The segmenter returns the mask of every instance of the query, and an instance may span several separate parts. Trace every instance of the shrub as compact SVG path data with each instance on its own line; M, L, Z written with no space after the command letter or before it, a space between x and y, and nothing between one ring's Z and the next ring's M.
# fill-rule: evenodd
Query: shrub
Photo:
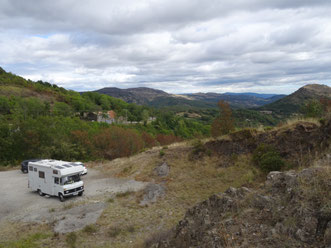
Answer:
M66 242L70 248L75 248L76 246L77 236L75 232L72 232L66 235Z
M170 135L162 134L158 134L156 138L160 145L163 146L171 144L177 142L181 141L182 139L174 135L168 134Z
M97 232L97 227L93 224L89 224L91 225L88 225L83 228L83 232L90 234Z
M218 103L219 110L220 112L220 116L215 119L212 124L211 128L211 132L212 136L216 138L217 137L232 132L234 129L234 120L232 116L232 111L228 103L222 100L221 99Z
M165 154L164 150L160 150L159 155L161 157L163 157Z
M281 158L279 154L272 146L264 144L260 144L254 152L253 155L253 162L263 171L267 173L271 171L276 171L281 170L285 167L285 163L283 159Z
M145 148L146 147L150 148L157 145L157 142L153 136L146 132L143 132L141 136L142 136L142 140L144 141Z
M94 136L94 143L96 151L96 156L103 157L107 159L114 159L120 157L126 157L135 154L143 148L143 140L134 130L126 129L119 127L115 126L111 128L106 128Z
M118 227L111 227L108 232L109 237L114 238L116 237L120 234L122 230Z
M207 155L211 155L211 151L205 147L201 140L195 140L193 144L193 149L190 155L191 155L190 157L191 159L195 159L200 158L207 154Z

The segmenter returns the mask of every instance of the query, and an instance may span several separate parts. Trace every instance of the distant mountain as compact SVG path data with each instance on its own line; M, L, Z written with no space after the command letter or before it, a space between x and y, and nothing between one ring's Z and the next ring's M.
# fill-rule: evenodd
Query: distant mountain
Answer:
M227 92L223 94L228 95L245 95L252 96L260 98L271 98L277 96L285 97L284 96L286 95L270 94L265 94L257 93L249 92L239 93Z
M239 108L250 108L262 106L269 103L273 102L285 96L286 95L280 95L270 94L271 97L267 98L266 95L258 96L262 94L252 93L226 93L222 94L214 93L195 93L193 94L189 94L185 95L190 98L189 99L193 100L197 100L205 102L213 103L217 103L219 100L223 100L229 102L229 103L232 107Z
M275 101L284 96L284 95L267 94L247 93L240 94L234 93L227 93L223 94L213 93L200 93L177 95L167 93L163 91L144 87L137 88L121 89L112 87L94 91L96 92L104 94L124 100L126 102L152 106L157 108L175 106L184 106L198 108L207 108L216 107L217 102L220 100L226 100L233 108L247 108L258 107Z
M119 98L129 103L134 103L142 105L148 105L148 103L159 97L170 97L171 95L163 91L144 87L121 89L114 87L106 87L108 88L104 88L94 91L99 93L108 95L117 98Z
M265 110L272 111L277 114L284 115L289 115L300 112L302 105L307 101L314 99L328 98L331 99L331 88L325 85L317 84L309 84L303 87L302 87L293 93L287 96L272 103L263 106L259 110Z

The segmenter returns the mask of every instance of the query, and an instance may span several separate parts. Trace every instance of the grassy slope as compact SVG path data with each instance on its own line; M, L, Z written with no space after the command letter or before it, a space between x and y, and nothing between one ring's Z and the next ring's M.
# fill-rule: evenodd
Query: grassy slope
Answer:
M182 218L187 208L208 197L212 194L223 191L230 186L237 187L262 181L260 174L250 163L246 156L233 158L234 166L224 168L219 158L206 156L197 160L190 160L190 155L192 148L190 144L182 143L171 146L167 149L163 149L165 155L161 157L159 151L163 148L158 147L132 157L117 159L109 162L88 164L99 169L109 176L126 177L142 181L165 183L167 192L165 197L149 207L140 207L139 202L143 193L136 193L113 196L105 196L104 201L108 202L108 206L98 221L91 229L96 231L83 230L77 233L77 247L143 247L144 241L153 233L170 229ZM22 241L40 232L40 226L34 225L30 234L18 233L12 234L13 227L19 231L25 228L21 224L7 224L6 228L1 228L0 241L5 237L13 242L7 244L14 244L18 240ZM47 225L44 229L47 236L39 240L34 241L35 246L46 244L53 247L62 247L67 243L65 235L52 234L51 227ZM165 160L170 166L170 173L168 177L162 179L154 175L153 169Z
M96 224L76 233L77 238L76 247L143 247L145 240L152 235L174 227L177 222L182 219L186 209L207 198L212 194L224 191L230 186L237 187L244 185L252 188L260 186L266 178L251 164L251 155L232 156L227 158L225 165L222 157L209 157L207 152L205 156L192 159L192 152L194 148L191 143L178 143L165 148L157 147L129 158L122 158L111 161L97 162L90 163L89 166L99 169L105 174L109 176L132 178L141 181L160 183L164 183L167 191L166 196L148 207L142 207L138 204L142 196L142 192L136 193L130 193L114 196L110 194L99 200L105 201L108 205ZM7 225L0 228L0 247L18 247L17 242L33 242L33 246L20 246L24 247L41 247L45 246L56 247L63 247L69 243L68 238L71 234L63 235L53 234L50 225L30 225L19 223L7 223ZM170 173L168 177L160 178L153 174L154 168L165 161L170 165ZM293 123L287 125L282 129L290 129ZM5 246L1 246L1 241L6 240ZM23 231L28 227L32 230L28 232Z

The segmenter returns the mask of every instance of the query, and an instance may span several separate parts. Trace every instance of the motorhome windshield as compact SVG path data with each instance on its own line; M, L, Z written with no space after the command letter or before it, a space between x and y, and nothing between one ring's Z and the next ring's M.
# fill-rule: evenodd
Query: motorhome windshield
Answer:
M82 179L80 179L80 175L78 174L75 175L62 177L61 179L62 185L72 184L73 183L78 182Z

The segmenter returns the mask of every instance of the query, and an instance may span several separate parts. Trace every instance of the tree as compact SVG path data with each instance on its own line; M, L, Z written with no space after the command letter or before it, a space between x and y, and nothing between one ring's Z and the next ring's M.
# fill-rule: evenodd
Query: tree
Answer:
M10 104L8 98L1 96L0 97L0 114L9 114L10 112ZM1 66L0 68L1 70Z
M54 115L59 116L71 116L72 114L72 108L70 106L63 102L56 102L53 107L53 111Z
M147 125L148 117L149 119L149 114L148 110L144 109L141 114L141 119L143 120L145 127Z
M211 133L213 137L217 137L222 135L227 134L234 130L234 122L231 109L228 103L222 100L221 99L218 103L219 110L220 112L220 116L215 119L212 124L211 129Z

